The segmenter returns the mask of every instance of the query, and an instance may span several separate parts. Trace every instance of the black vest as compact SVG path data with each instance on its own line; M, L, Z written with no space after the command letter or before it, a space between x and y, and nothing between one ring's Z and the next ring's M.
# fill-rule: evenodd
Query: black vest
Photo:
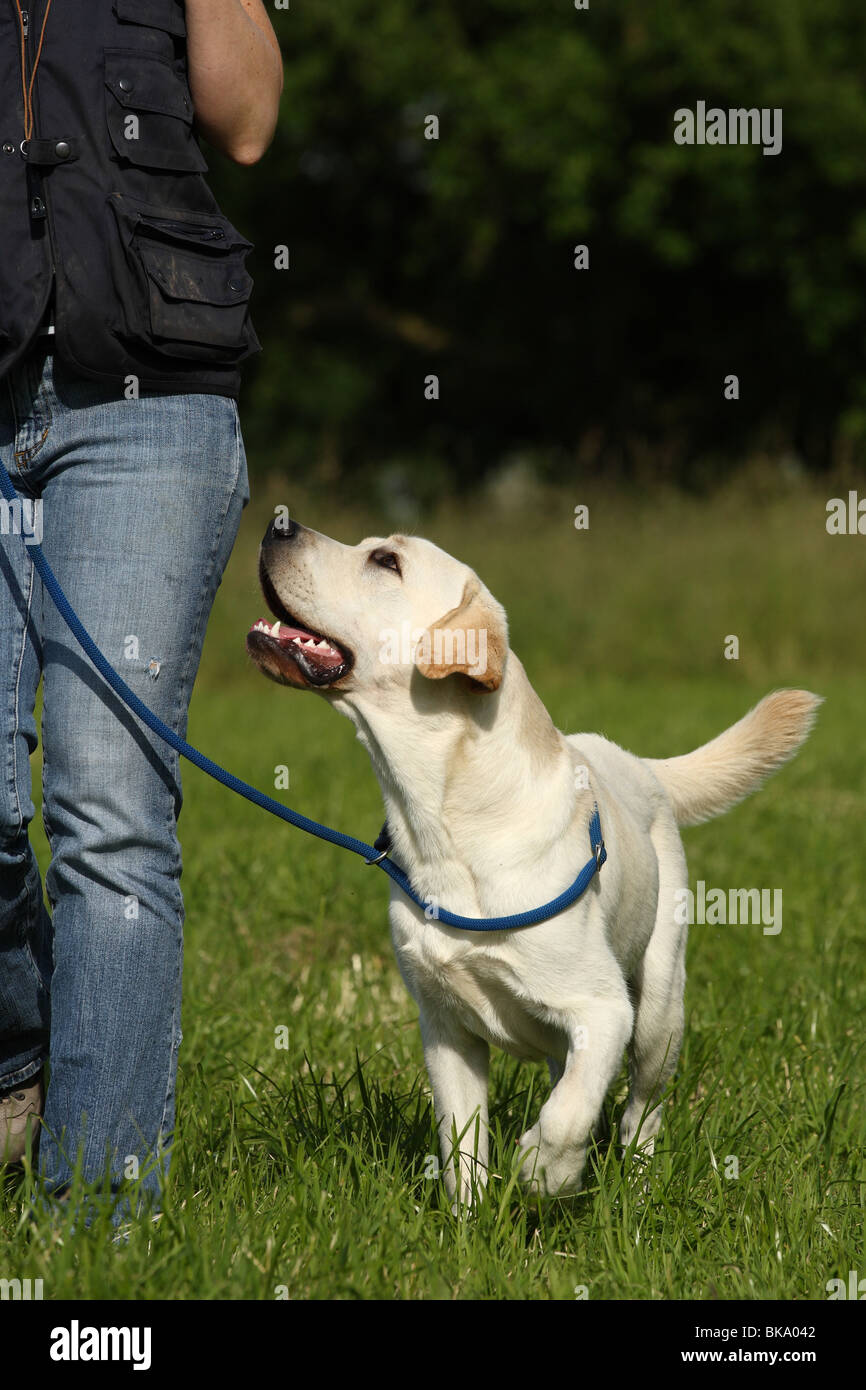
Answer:
M250 245L222 215L202 175L207 167L192 130L193 111L187 79L184 0L52 0L33 90L33 137L25 146L19 23L15 0L0 0L0 378L32 344L55 288L55 355L84 377L100 380L120 395L149 390L238 394L240 360L260 348L247 313L252 281L243 264ZM26 39L28 79L38 46L46 0L19 0L28 18Z

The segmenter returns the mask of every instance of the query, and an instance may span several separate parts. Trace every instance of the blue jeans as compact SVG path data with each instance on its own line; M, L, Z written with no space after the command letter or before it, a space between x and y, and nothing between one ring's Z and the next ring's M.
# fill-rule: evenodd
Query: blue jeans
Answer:
M176 822L182 804L178 756L131 715L93 669L43 590L22 537L9 532L0 543L0 1089L25 1081L51 1063L38 1164L48 1192L62 1192L78 1159L85 1178L118 1189L125 1177L143 1176L142 1197L156 1201L171 1147L180 1028L183 907ZM44 552L73 607L103 652L138 696L182 735L209 614L250 493L236 404L227 397L202 394L149 396L131 401L71 374L42 349L36 349L0 385L0 454L21 497L40 501ZM27 827L33 815L29 758L37 743L34 705L40 673L43 679L43 818L52 856L44 885L53 913L47 911ZM24 510L27 535L37 531L38 512Z

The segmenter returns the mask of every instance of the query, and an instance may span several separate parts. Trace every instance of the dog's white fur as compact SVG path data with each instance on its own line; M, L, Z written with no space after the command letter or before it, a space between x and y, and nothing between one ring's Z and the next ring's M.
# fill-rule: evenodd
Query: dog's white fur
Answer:
M640 759L596 734L563 735L555 727L508 642L505 612L470 569L426 540L412 537L369 538L352 548L301 527L291 540L263 542L262 565L282 604L303 624L352 650L356 664L344 679L321 693L352 721L371 758L385 801L394 857L431 907L426 914L392 885L390 931L403 979L418 1005L425 1058L433 1090L449 1195L467 1201L485 1176L488 1160L487 1105L489 1044L523 1059L548 1059L552 1088L536 1122L519 1140L521 1181L546 1194L566 1194L580 1188L588 1139L628 1046L631 1084L619 1135L626 1144L638 1137L650 1151L661 1121L660 1096L677 1063L683 1028L686 928L675 920L676 893L687 886L686 863L678 828L720 814L749 793L796 752L812 725L819 698L802 691L776 691L722 735L686 756L665 760ZM478 934L445 926L435 918L435 904L469 917L494 917L530 909L561 894L590 856L588 823L596 801L609 858L586 892L568 911L529 929ZM435 668L428 655L408 663L382 659L387 634L407 630L413 634L485 628L488 668L473 678L457 660ZM382 565L382 553L396 556L401 573Z

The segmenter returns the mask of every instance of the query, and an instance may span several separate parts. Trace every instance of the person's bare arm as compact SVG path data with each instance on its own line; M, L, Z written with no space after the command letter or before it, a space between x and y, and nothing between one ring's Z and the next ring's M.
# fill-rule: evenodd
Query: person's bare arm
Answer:
M187 46L189 81L197 128L208 142L239 164L253 164L263 156L271 141L276 127L283 75L279 45L261 0L186 0Z

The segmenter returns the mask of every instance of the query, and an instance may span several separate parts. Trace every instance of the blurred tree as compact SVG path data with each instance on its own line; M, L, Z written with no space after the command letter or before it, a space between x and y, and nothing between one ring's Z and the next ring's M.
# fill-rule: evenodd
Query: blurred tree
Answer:
M861 460L866 446L866 353L862 323L866 270L866 109L862 82L866 12L861 0L624 0L579 11L567 0L315 0L297 0L274 15L287 69L281 124L274 146L257 170L238 170L212 155L212 185L237 224L256 241L254 317L265 352L248 371L243 419L255 460L349 486L386 464L423 470L437 459L437 486L471 481L518 448L533 451L553 476L587 465L697 485L750 450L795 451L813 470ZM751 145L676 145L673 113L701 101L723 108L782 108L783 148L775 157ZM725 401L722 382L729 372L740 378L740 402ZM433 372L441 379L439 401L424 400L424 378ZM589 270L574 269L574 247L589 247ZM290 269L275 269L274 247L289 247ZM431 115L438 119L438 139L424 138Z

